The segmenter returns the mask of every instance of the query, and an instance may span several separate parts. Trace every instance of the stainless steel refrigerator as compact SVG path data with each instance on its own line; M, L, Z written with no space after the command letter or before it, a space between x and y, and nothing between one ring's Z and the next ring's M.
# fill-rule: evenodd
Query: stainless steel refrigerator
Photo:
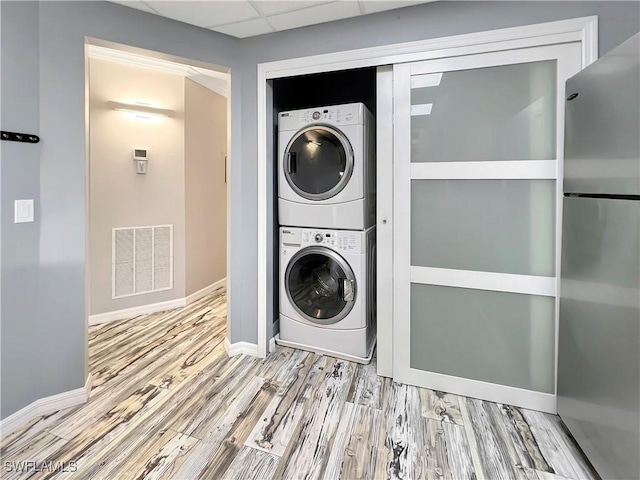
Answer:
M640 33L627 41L567 81L563 228L558 366L558 413L600 475L607 479L640 479Z

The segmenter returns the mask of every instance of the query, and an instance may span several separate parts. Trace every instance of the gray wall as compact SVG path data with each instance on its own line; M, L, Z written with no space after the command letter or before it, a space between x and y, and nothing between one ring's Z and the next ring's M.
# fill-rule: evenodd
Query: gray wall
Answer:
M10 131L23 130L39 134L43 140L39 146L2 143L2 341L1 417L5 417L39 398L81 387L86 379L86 238L87 227L85 201L86 174L85 113L85 36L92 37L230 67L234 73L240 69L239 42L233 38L107 2L3 2L1 6L2 35L1 56L2 128ZM15 198L36 198L38 224L12 225L13 202ZM240 118L239 113L231 118L235 136L230 157L238 164L231 186L238 193L242 176ZM240 107L240 76L233 76L232 85L234 110ZM243 202L234 202L232 218L241 218ZM233 219L231 227L234 238L241 238L240 224ZM231 326L232 342L242 339L240 329ZM238 292L233 298L240 303L241 276L234 277ZM236 248L231 261L237 263L243 252Z
M2 129L35 131L44 138L40 146L2 145L2 418L38 398L80 387L86 379L86 302L84 296L86 277L86 231L85 190L86 181L84 40L88 36L231 67L232 71L231 124L232 131L231 236L234 247L231 260L231 342L257 340L257 169L256 66L258 62L528 24L591 15L600 16L600 52L604 53L638 31L639 7L637 3L593 2L441 2L244 40L238 40L107 2L42 2L38 4L2 2ZM38 199L40 225L12 225L12 199L23 197ZM31 95L17 98L22 90Z
M40 157L41 145L1 142L0 190L1 202L1 292L2 302L0 314L2 335L0 341L1 414L3 418L38 398L41 340L42 327L38 317L39 236L40 200ZM38 84L38 9L35 3L2 4L1 27L1 67L2 77L0 87L2 110L1 108L0 129L28 133L39 133ZM13 200L29 198L35 199L35 223L14 224Z
M242 79L243 170L241 183L246 194L243 199L247 207L243 208L242 226L243 238L235 238L234 243L243 252L242 267L236 274L243 277L242 305L233 304L233 308L242 310L242 318L250 320L243 324L243 341L257 342L257 326L255 320L257 312L257 209L253 206L257 205L257 94L256 79L258 63L290 58L475 32L595 15L599 16L599 45L601 56L640 30L640 4L636 2L558 2L522 2L442 1L371 15L245 39L241 42L243 60ZM269 305L267 310L270 314L274 309ZM273 278L270 270L267 278Z

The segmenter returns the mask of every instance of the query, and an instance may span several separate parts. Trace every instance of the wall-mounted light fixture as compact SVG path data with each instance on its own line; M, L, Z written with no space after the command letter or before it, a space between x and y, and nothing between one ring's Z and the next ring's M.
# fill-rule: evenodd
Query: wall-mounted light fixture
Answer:
M106 104L115 110L131 113L142 116L172 117L176 114L173 110L154 107L148 104L140 103L133 103L133 104L110 101Z

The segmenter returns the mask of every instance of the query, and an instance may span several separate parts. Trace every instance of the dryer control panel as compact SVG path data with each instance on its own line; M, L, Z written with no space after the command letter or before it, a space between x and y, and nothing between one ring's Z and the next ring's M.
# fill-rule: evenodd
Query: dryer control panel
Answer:
M309 124L313 124L317 123L335 125L348 125L363 124L364 120L364 105L361 103L355 103L336 106L313 108L279 113L279 131L293 130L297 130Z

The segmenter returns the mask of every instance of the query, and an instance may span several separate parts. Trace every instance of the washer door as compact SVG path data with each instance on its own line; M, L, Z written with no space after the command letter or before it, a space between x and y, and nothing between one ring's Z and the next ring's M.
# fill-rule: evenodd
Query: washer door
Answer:
M353 150L347 138L340 131L325 125L313 125L300 130L290 141L285 149L283 166L285 178L291 187L298 195L311 200L323 200L333 197L345 188L352 174L354 161Z
M290 261L285 272L285 286L288 298L294 308L302 317L311 322L323 325L333 324L343 319L353 308L356 296L356 281L354 273L346 261L337 253L324 247L308 247L296 253Z

